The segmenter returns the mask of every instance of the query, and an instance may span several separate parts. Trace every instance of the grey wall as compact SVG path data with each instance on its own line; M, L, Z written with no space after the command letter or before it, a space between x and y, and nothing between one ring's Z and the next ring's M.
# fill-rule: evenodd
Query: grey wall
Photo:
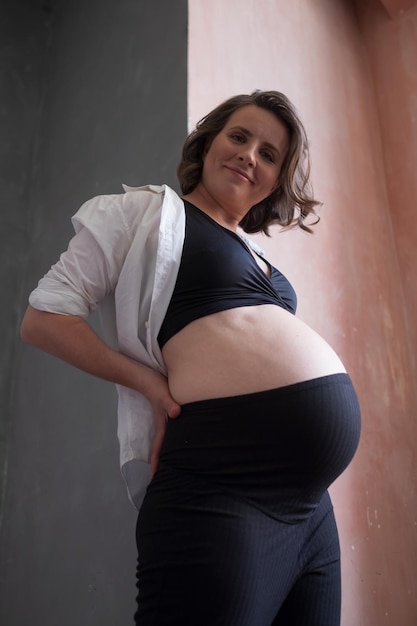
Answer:
M31 0L3 0L0 6L0 84L2 103L0 111L0 190L3 203L0 216L0 241L2 293L0 312L0 410L1 513L0 518L0 620L1 626L95 626L131 624L135 605L135 511L129 503L119 470L114 388L19 342L18 329L29 292L66 246L72 232L69 219L81 203L95 194L121 192L121 182L133 185L165 182L177 188L175 170L186 128L187 0Z

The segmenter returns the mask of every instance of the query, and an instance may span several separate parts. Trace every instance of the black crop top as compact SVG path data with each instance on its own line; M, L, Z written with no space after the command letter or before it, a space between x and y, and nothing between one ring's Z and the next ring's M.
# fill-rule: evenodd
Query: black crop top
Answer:
M271 274L269 278L256 262L249 248L239 235L219 224L205 213L185 200L186 225L184 245L178 274L172 297L157 339L161 349L168 340L192 321L211 314L232 308L265 304L274 304L295 314L296 308L296 294L290 283L280 271L270 265Z

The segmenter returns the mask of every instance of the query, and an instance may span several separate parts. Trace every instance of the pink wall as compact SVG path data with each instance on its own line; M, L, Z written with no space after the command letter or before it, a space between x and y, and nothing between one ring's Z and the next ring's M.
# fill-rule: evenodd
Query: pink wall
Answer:
M370 74L372 78L381 139L381 155L385 173L385 180L400 273L399 280L402 290L402 298L393 304L403 316L406 333L409 367L405 369L399 368L390 358L395 394L389 413L398 434L385 442L386 457L383 478L390 476L390 491L385 495L389 500L392 532L386 535L387 547L380 547L374 533L370 534L374 563L386 564L384 575L387 581L382 590L398 602L393 612L400 616L396 623L417 624L416 574L417 564L417 504L416 500L417 384L416 380L417 328L417 291L416 286L417 264L417 223L415 217L417 202L417 179L415 173L417 160L417 2L383 1L394 19L389 19L377 0L369 0L365 2L357 1L358 15L368 54ZM384 485L380 482L377 493L385 494ZM384 263L392 262L390 258L384 258ZM395 324L392 331L395 337L396 331ZM396 408L395 397L400 401ZM389 592L389 580L393 583ZM396 343L400 344L399 334ZM395 8L403 10L395 12Z
M363 437L352 466L334 483L332 494L340 531L343 559L343 626L415 626L417 613L417 498L416 479L417 403L413 380L413 348L417 348L410 326L417 314L417 294L414 284L416 226L410 217L416 192L411 163L417 163L416 110L416 17L414 8L392 21L376 0L361 10L361 29L353 2L346 0L189 0L189 110L190 126L222 99L258 88L283 90L296 104L310 134L315 192L324 203L315 236L275 230L272 239L257 237L272 259L291 279L299 294L299 315L326 338L342 358L355 383L363 410Z
M367 0L367 2L357 2L359 19L368 52L371 74L375 87L376 108L378 113L382 148L382 157L386 175L386 183L390 209L408 314L407 319L410 344L410 357L416 369L417 337L417 294L416 283L417 261L417 226L415 218L417 190L417 178L415 174L417 163L417 2L413 2L413 8L392 19L388 18L377 0ZM404 6L406 3L397 0L397 4ZM414 379L417 372L414 368ZM391 0L391 6L396 3Z

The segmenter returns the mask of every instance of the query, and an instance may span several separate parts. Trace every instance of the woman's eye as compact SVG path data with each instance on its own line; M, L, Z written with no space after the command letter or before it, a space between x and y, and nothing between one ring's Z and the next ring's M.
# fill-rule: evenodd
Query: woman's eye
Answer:
M265 159L271 162L274 162L273 156L268 152L263 152L262 155Z
M237 134L234 134L230 136L233 140L241 143L244 142L245 138L241 135Z

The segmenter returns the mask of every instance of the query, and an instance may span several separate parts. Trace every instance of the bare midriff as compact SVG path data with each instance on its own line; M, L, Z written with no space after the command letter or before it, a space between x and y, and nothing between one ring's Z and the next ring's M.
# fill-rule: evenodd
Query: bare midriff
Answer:
M163 356L167 366L169 387L172 395L178 403L183 404L193 401L252 393L280 387L332 374L345 372L345 368L337 355L324 339L302 321L287 311L275 305L263 305L235 308L204 317L192 322L171 338L163 348Z

